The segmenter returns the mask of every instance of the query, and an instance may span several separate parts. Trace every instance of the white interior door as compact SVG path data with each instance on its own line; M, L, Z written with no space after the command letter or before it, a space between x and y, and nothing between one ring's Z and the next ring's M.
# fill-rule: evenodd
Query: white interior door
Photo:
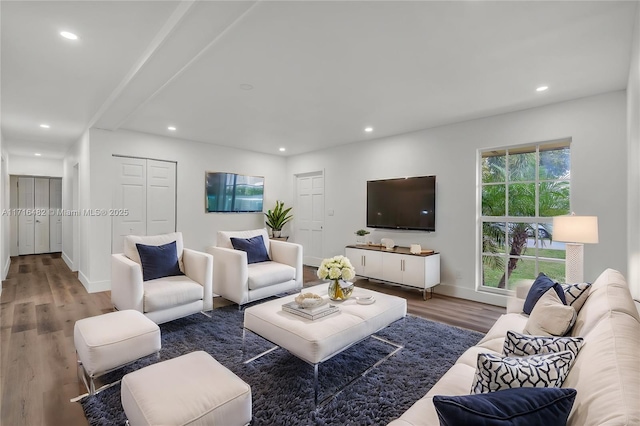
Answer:
M35 242L35 216L27 210L34 210L34 195L35 185L34 178L30 177L18 177L18 207L19 211L18 222L18 251L19 255L34 254L35 250L34 246Z
M163 161L151 160L147 160L147 235L155 235L174 232L176 225L176 163Z
M146 173L146 159L113 157L114 165L114 182L112 206L115 211L123 210L123 214L112 216L112 253L123 253L123 243L125 235L146 235L147 194Z
M323 172L315 172L296 176L296 204L295 227L295 240L303 246L303 264L314 266L319 266L323 258L323 237L324 215L324 179Z
M62 252L62 216L58 214L58 211L62 209L62 183L61 179L55 178L51 178L49 181L49 203L50 211L49 218L50 234L49 238L50 250L52 252Z
M36 254L41 253L48 253L50 250L50 246L49 242L50 238L50 227L48 214L49 210L49 201L50 178L35 178L35 195L34 199L35 205L35 209L37 213L35 217L35 229L34 233L35 237L35 245L34 250Z

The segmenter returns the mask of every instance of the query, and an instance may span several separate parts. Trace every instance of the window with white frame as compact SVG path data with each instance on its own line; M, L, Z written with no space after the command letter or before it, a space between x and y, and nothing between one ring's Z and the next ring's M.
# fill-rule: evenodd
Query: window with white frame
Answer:
M519 279L534 279L540 271L557 281L563 281L565 274L565 245L553 241L552 216L570 214L570 139L537 144L482 151L480 155L481 202L479 207L480 211L481 254L480 259L481 275L479 289L511 289Z

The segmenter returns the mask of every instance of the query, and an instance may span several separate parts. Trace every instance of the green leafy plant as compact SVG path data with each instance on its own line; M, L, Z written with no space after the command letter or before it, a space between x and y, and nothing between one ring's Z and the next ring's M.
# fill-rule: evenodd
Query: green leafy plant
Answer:
M292 215L288 215L292 208L290 207L285 209L283 201L276 201L276 205L273 211L269 210L263 214L267 217L266 225L275 231L281 231L284 225L292 219Z
M365 236L369 234L370 234L370 232L364 229L360 229L355 232L356 235L361 236Z

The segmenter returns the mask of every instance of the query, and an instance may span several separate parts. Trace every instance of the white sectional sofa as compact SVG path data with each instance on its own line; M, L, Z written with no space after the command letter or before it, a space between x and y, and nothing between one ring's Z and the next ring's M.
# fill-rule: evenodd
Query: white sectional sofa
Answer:
M562 387L577 389L577 395L567 424L571 426L599 426L608 425L625 426L640 425L640 318L624 277L617 271L607 268L590 288L588 297L578 314L570 335L583 337L585 342ZM501 316L483 339L475 346L468 349L423 398L419 400L398 419L389 424L395 426L438 426L439 421L432 399L433 395L469 395L474 377L478 353L501 353L507 330L522 332L528 319L521 311L529 287L520 287L516 299L511 301L506 314Z

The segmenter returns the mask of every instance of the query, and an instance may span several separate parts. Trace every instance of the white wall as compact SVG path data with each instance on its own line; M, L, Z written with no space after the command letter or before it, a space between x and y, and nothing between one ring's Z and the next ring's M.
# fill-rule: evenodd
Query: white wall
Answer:
M6 215L0 215L0 293L2 289L2 285L1 281L5 279L8 273L10 262L10 216ZM0 212L10 208L10 182L8 169L9 163L9 157L2 147L2 135L0 132L0 155L1 159L0 164Z
M637 6L636 21L631 56L631 62L627 90L627 116L628 160L628 259L629 263L627 275L632 293L635 299L640 301L640 6Z
M9 170L10 175L36 176L53 177L63 177L63 160L59 159L55 159L38 157L33 156L31 157L12 155Z
M405 231L374 231L370 237L377 241L386 236L392 237L399 246L415 243L441 252L441 285L435 288L437 292L464 298L504 305L504 297L476 292L476 267L477 181L476 156L479 149L538 142L571 137L572 185L571 207L578 214L599 216L600 244L585 246L585 278L593 281L603 269L610 267L625 271L627 267L626 243L626 171L627 167L625 126L626 100L624 91L620 91L548 106L445 126L371 141L351 144L289 158L287 168L289 176L315 170L325 170L325 211L334 210L334 216L325 216L324 256L343 254L345 245L355 242L354 231L366 225L366 180L423 175L437 175L436 233L428 233ZM289 178L290 194L295 193Z
M90 177L89 132L87 131L82 136L67 152L63 161L62 198L63 209L73 211L89 208L90 190ZM79 271L79 278L84 285L88 287L89 244L91 231L88 218L80 216L63 216L63 240L62 257L72 271ZM78 175L73 171L77 167ZM74 197L78 198L74 206ZM73 191L77 191L75 197Z
M91 129L89 138L90 154L90 179L89 204L92 209L110 209L112 201L112 182L110 178L113 169L112 154L122 155L173 161L177 161L177 230L183 232L185 247L203 251L207 246L215 244L217 230L234 230L264 227L264 217L261 213L227 214L205 213L204 200L205 171L221 171L265 177L265 204L267 208L285 195L285 158L196 142L127 131L112 132L98 129ZM88 229L90 236L88 248L89 257L88 268L80 267L80 273L86 277L85 287L90 291L101 291L110 288L111 217L90 217Z

